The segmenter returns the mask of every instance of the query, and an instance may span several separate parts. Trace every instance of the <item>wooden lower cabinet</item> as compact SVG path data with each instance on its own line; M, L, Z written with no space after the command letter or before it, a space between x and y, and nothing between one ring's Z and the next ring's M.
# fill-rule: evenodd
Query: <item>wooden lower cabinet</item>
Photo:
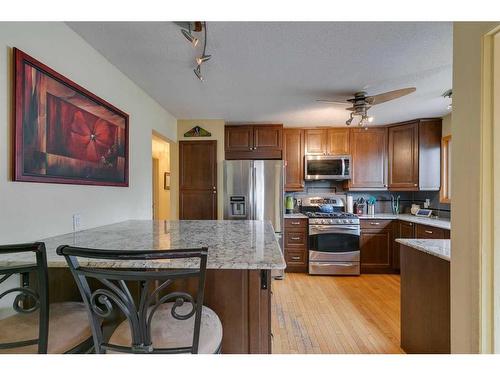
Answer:
M286 218L285 221L284 247L286 267L286 272L307 272L308 268L308 223L307 219L296 219Z
M415 238L415 224L413 223L402 221L397 221L395 225L395 233L394 238ZM396 272L400 272L400 244L393 241L393 268Z
M361 230L360 240L361 262L361 273L393 273L392 264L393 220L362 219L360 222Z
M416 224L415 233L415 238L424 239L450 239L450 231L446 229L439 228L421 224Z
M401 348L407 353L436 354L445 354L450 352L450 262L407 246L402 245L401 260Z

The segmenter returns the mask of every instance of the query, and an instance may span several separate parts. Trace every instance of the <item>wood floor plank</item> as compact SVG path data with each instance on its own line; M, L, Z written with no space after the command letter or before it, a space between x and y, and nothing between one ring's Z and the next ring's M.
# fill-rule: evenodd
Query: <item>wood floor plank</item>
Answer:
M400 344L400 281L398 275L363 275L356 277L313 276L297 273L287 273L284 280L273 280L272 319L273 343L273 353L364 353L403 353Z

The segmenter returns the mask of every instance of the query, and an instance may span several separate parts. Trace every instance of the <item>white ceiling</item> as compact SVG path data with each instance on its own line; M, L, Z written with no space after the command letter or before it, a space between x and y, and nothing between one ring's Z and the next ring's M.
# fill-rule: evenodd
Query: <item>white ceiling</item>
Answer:
M418 91L405 97L373 107L369 114L375 117L374 124L384 124L421 117L444 116L450 101L440 95L452 85L452 22L396 22L209 22L207 53L214 55L203 67L204 82L200 82L193 74L194 58L202 49L193 49L181 34L178 26L170 22L73 22L68 25L177 118L188 119L224 119L228 122L276 122L291 126L342 125L348 117L348 112L340 106L317 103L315 99L339 99L364 88L370 95L414 85Z

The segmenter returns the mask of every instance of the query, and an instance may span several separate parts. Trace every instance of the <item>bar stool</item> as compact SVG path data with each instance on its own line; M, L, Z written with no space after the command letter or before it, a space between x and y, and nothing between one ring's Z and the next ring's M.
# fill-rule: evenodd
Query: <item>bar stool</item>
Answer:
M172 354L179 353L219 353L221 349L222 335L222 325L219 318L214 311L203 305L208 248L192 249L128 251L88 249L65 246L59 246L57 253L64 256L76 281L87 308L90 319L94 340L95 353L139 353L143 354L156 353ZM105 340L102 325L104 320L113 316L117 311L126 317L114 331L109 340ZM162 261L180 264L177 269L155 269L150 261ZM106 267L106 262L111 263L119 261L126 263L117 268L100 268L92 266L101 262ZM186 289L193 289L194 293L175 290L180 285L187 285ZM131 285L137 285L138 291L136 298L132 298ZM184 262L191 263L198 268L182 269ZM95 285L95 279L101 286L93 289L89 285ZM191 281L195 281L195 287L189 287ZM80 265L79 260L86 263Z
M0 257L5 254L22 253L32 252L36 259L35 263L16 266L0 267L0 285L14 275L21 275L22 279L26 280L29 273L34 273L37 281L37 290L31 289L26 281L22 286L8 289L0 293L0 300L7 295L15 294L13 305L15 314L0 320L0 354L10 354L23 353L27 354L44 353L56 354L81 352L91 346L91 330L84 304L80 302L68 302L49 304L48 287L48 276L45 244L37 242L33 243L0 246Z

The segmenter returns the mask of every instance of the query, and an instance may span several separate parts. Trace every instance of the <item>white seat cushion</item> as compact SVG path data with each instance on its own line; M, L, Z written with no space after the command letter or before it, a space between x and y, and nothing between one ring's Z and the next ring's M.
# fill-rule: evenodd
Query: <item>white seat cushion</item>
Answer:
M195 315L186 320L179 320L173 317L171 313L173 302L162 304L153 315L151 331L152 341L153 348L164 348L187 347L192 345ZM214 311L203 305L202 310L198 353L203 354L207 354L216 353L221 344L222 338L222 325L220 319ZM128 320L124 320L117 328L114 332L109 341L110 344L130 347L131 343L131 335ZM191 304L186 303L175 310L179 314L186 314L192 309Z
M48 349L48 354L61 354L70 350L89 339L92 335L87 313L84 304L79 302L65 302L50 304L49 320ZM13 342L34 339L38 338L39 328L39 310L32 313L26 314L19 313L0 320L0 343ZM38 345L33 345L24 347L0 350L0 354L33 353L37 353L38 349Z

